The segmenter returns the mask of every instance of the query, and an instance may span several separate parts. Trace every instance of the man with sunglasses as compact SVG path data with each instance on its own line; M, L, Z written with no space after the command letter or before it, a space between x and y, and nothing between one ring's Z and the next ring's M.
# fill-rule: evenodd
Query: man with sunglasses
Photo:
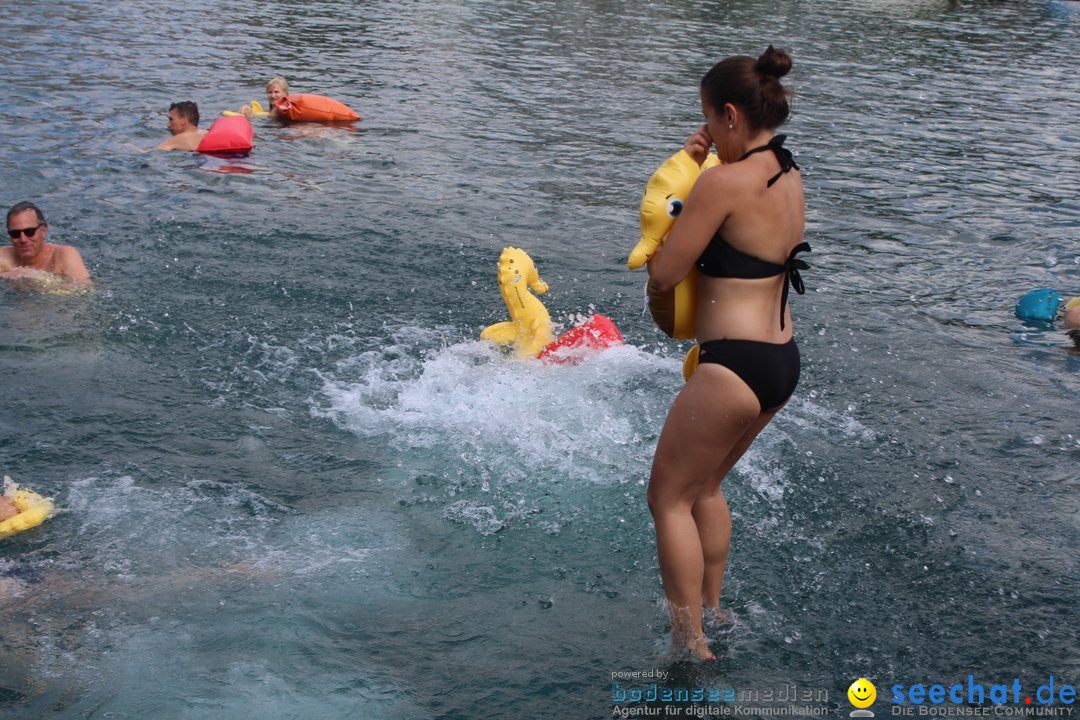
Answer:
M10 279L29 278L45 279L41 273L57 275L79 284L89 284L90 276L77 249L71 246L54 244L46 242L48 228L44 215L38 207L30 202L25 201L16 204L7 212L7 228L11 246L0 248L0 278Z

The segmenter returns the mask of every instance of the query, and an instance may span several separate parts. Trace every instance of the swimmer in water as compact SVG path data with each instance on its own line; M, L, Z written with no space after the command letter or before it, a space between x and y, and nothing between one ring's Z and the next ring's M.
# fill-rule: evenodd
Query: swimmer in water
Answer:
M1073 305L1073 307L1066 309L1063 320L1066 331L1069 336L1073 341L1076 348L1080 350L1080 304Z
M277 108L277 104L288 96L289 92L288 82L284 78L279 76L273 78L267 83L266 90L268 105L267 110L271 118L279 118L284 116ZM241 114L250 117L255 113L250 105L245 105L240 110Z
M152 150L173 150L196 151L200 143L209 131L198 128L199 112L197 104L191 101L182 101L170 105L169 110L168 130L173 134Z
M671 290L692 272L699 273L694 327L701 345L699 365L673 403L658 441L648 486L648 504L654 520L661 576L671 615L673 648L701 659L715 659L703 633L703 615L722 619L720 600L732 529L731 516L720 484L793 393L800 376L800 356L794 338L788 291L804 292L799 270L809 267L795 255L810 249L804 241L804 199L801 175L781 136L773 133L789 116L788 92L779 81L793 65L789 54L770 45L760 57L732 56L707 71L700 84L700 101L706 123L688 137L683 148L700 165L713 145L724 164L703 170L685 201L679 220L648 263L649 279L661 293Z
M48 224L41 210L32 202L24 201L13 206L7 213L7 227L11 245L0 249L0 278L12 280L28 280L45 285L55 284L58 280L85 286L90 284L90 277L79 251L72 246L47 243Z

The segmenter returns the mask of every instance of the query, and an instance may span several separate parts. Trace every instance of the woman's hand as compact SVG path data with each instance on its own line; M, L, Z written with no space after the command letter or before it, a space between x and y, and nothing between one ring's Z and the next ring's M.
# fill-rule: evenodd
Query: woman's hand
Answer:
M688 137L684 143L684 149L699 166L704 162L713 143L707 125L703 124L694 132Z

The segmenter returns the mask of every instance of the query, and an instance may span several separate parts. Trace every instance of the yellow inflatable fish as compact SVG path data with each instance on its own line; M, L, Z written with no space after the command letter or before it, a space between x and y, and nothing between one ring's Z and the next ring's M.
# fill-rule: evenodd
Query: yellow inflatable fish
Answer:
M43 522L51 513L54 507L52 501L34 492L24 489L19 489L10 477L4 476L4 496L11 498L19 513L0 523L0 539L31 528L36 526Z
M640 207L640 218L641 238L628 257L629 269L638 269L645 265L669 233L683 207L685 200L701 172L721 163L715 154L709 154L700 168L686 150L680 150L659 166L647 183Z
M505 247L500 255L498 273L500 292L510 314L510 320L491 325L482 331L480 338L502 345L514 345L516 357L523 359L535 358L553 339L553 330L550 315L541 301L529 292L529 288L539 294L546 294L549 286L541 280L532 259L524 250L514 247Z
M680 150L662 163L649 179L640 206L641 238L629 256L628 265L632 270L644 266L666 238L682 210L686 198L703 170L721 164L716 154L709 154L700 167L685 150ZM694 319L696 296L697 272L695 268L671 292L659 293L649 282L646 287L649 311L656 325L670 337L678 339L691 339L695 336Z

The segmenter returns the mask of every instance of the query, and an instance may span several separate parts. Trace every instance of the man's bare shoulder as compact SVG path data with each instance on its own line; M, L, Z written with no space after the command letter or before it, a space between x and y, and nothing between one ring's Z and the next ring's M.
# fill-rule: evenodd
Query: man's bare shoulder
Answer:
M0 272L6 271L11 269L16 265L14 251L10 246L5 246L0 248Z
M193 130L169 137L157 146L155 150L171 150L192 151L196 150L201 141L208 132L205 130Z
M80 252L74 246L66 245L57 245L55 265L58 272L78 282L87 282L90 278L89 272L86 268Z
M168 151L177 149L177 136L171 136L163 141L153 148L153 150L163 150Z
M58 255L62 259L77 258L81 260L81 254L77 248L71 245L58 244L54 244L54 250Z

